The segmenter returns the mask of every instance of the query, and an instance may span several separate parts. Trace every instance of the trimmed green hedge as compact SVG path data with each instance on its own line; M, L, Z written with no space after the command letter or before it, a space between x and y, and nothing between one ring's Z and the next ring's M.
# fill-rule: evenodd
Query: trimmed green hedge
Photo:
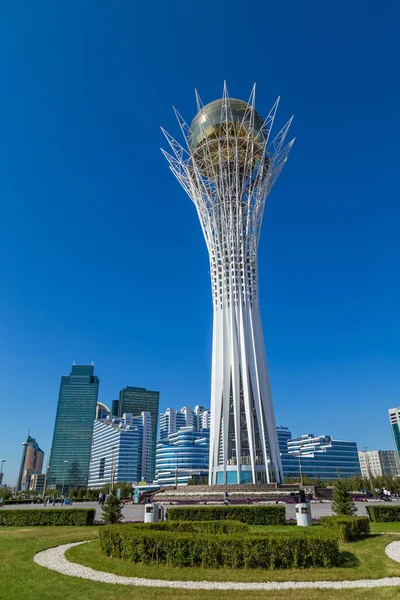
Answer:
M281 505L253 506L231 506L210 506L180 507L169 508L167 512L167 519L171 521L198 521L233 520L243 522L252 525L285 525L286 521L285 512L286 514L285 506Z
M367 537L370 533L370 525L368 517L334 516L326 516L320 518L320 523L322 527L329 529L337 533L341 542L352 542L362 538Z
M35 504L38 502L31 499L22 500L14 499L9 499L11 500L6 500L4 501L4 505L20 505L31 504Z
M76 509L72 508L60 509L47 508L49 509L13 509L15 510L0 509L0 526L36 526L59 525L69 525L74 526L93 525L96 509Z
M249 532L250 528L248 524L237 521L232 521L228 520L220 521L201 521L197 522L189 521L167 521L142 524L135 524L136 527L142 527L146 529L156 531L173 531L189 533L210 533L212 534L219 533L225 534Z
M393 522L400 521L400 506L384 505L377 505L373 506L367 506L367 510L369 517L370 521L375 522Z
M234 568L253 568L276 569L292 568L331 567L340 566L340 555L337 536L333 533L320 528L303 536L288 533L276 534L217 534L213 535L165 531L156 531L133 525L115 525L99 528L99 541L101 551L108 556L136 563L151 564L165 564L178 567L197 566L207 568L229 567Z

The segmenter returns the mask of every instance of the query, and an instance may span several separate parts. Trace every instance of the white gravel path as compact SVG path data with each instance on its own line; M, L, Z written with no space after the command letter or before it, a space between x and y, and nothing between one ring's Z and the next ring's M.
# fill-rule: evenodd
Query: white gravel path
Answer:
M266 590L273 591L289 589L338 589L387 587L400 586L400 577L390 577L373 580L369 579L352 581L348 580L344 581L286 582L270 582L256 583L193 581L177 581L157 580L134 577L127 577L95 570L76 563L72 563L66 559L65 553L69 548L88 542L77 542L63 545L37 553L34 557L34 561L39 565L66 575L87 579L104 583L150 587L159 587L184 589L219 590ZM387 556L395 561L400 563L400 542L395 541L389 544L385 550Z

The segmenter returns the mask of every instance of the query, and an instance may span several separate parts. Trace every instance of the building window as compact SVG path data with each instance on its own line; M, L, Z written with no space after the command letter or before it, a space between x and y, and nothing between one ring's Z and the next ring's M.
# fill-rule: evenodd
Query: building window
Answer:
M99 468L99 479L103 479L104 478L105 468L105 457L103 457L102 459L101 457Z

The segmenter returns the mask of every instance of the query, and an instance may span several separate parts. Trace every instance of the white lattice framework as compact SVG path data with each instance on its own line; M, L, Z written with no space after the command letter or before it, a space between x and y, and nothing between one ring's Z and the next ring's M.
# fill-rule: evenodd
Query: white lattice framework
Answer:
M225 84L223 98L204 107L196 91L198 114L190 127L175 109L176 116L187 145L185 149L164 130L164 134L172 150L172 154L163 151L172 171L195 205L209 253L214 311L213 336L211 402L210 465L209 483L250 483L283 481L281 464L258 301L258 275L257 252L266 199L287 159L294 140L285 145L285 141L293 116L271 141L270 134L279 102L279 97L263 123L255 109L255 85L247 104L230 98ZM212 104L219 111L218 124L211 127L207 115ZM243 107L239 119L237 107L240 102ZM193 124L196 120L196 138Z

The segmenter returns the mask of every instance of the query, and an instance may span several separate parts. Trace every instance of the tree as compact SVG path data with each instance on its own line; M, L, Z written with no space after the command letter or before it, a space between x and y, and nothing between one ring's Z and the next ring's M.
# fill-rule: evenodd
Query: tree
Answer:
M121 502L115 494L111 494L108 498L107 502L103 505L102 514L103 518L106 524L116 524L121 522L122 518L122 513Z
M356 514L357 510L352 498L351 494L348 489L348 483L342 479L338 479L335 483L333 487L333 496L332 511L337 515L344 515L351 516Z

